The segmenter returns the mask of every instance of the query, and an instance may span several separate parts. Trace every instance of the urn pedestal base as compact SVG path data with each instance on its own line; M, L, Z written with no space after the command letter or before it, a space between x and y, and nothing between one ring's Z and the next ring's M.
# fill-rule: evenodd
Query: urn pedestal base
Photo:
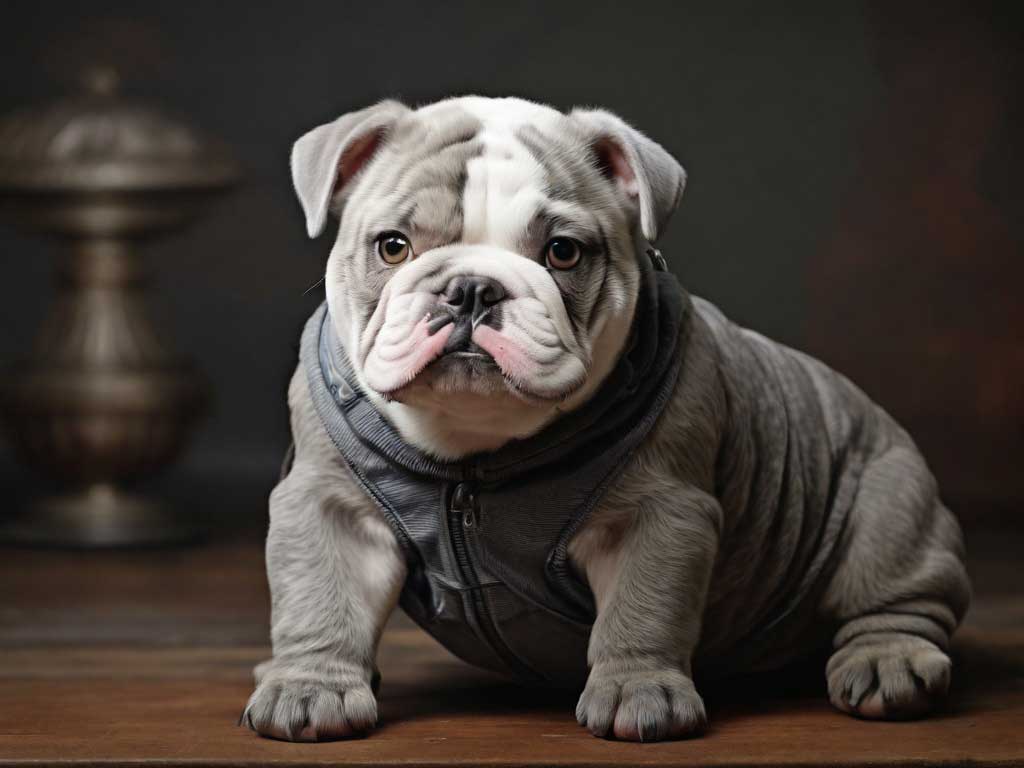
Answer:
M190 522L154 500L126 491L108 483L97 483L81 490L44 498L31 502L23 512L0 529L0 538L11 543L44 546L91 548L162 545L186 542L198 536L198 531Z
M179 454L207 399L205 379L162 340L150 319L146 301L147 290L140 259L128 240L107 237L79 239L68 245L58 263L55 297L28 357L0 378L0 417L16 451L25 462L51 481L43 493L0 522L0 538L25 543L86 547L146 545L179 542L195 535L192 520L130 490L137 481L157 473Z

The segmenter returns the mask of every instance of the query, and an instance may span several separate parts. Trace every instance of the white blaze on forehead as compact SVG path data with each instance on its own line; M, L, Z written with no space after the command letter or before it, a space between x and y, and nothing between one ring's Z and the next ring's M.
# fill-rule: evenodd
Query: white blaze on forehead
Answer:
M460 106L481 121L482 126L476 138L482 145L482 154L470 160L466 167L466 180L463 197L463 243L486 243L511 250L515 250L538 207L545 199L545 182L544 169L516 136L516 131L524 125L542 126L560 119L561 115L550 108L517 99L497 100L469 98L457 100Z
M485 243L514 251L544 197L542 169L526 149L518 142L510 131L484 130L481 135L483 153L467 163L463 202L463 241L467 243Z

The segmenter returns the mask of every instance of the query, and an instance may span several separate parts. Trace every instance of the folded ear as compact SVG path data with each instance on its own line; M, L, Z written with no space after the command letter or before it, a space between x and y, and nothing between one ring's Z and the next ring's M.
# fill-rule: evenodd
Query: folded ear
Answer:
M294 187L305 214L308 234L312 238L318 236L324 229L331 201L337 192L350 182L369 161L397 119L408 112L409 108L395 101L387 100L362 110L345 114L332 122L315 128L300 138L293 146L291 157L291 168Z
M679 163L662 147L612 113L602 110L575 109L569 115L583 124L593 137L592 148L603 172L623 189L626 194L638 201L641 232L648 242L654 243L663 232L668 220L678 205L686 182L686 173Z

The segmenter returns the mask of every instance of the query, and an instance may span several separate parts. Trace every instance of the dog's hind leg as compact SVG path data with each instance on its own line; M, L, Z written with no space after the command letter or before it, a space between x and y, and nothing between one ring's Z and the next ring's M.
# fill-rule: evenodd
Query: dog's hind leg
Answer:
M838 709L859 717L896 719L920 716L943 701L949 685L952 664L948 655L949 638L968 607L970 588L965 568L962 535L956 520L938 499L935 481L913 444L901 433L894 444L865 467L851 515L840 561L824 600L825 614L841 623L826 670L830 700Z

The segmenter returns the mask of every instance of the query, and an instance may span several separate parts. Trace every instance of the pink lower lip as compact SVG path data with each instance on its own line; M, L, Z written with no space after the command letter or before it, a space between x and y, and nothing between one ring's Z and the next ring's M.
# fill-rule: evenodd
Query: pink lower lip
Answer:
M487 325L479 325L474 332L472 338L475 343L491 355L503 373L514 381L523 381L533 367L528 361L529 359L524 350L507 336Z
M417 336L424 332L427 336L418 344L416 352L408 368L407 375L407 381L411 381L418 374L431 362L442 354L445 345L453 330L454 325L448 324L431 335L427 330L425 320L420 322L414 331Z
M431 334L427 327L427 319L418 322L410 334L410 340L413 350L405 359L396 363L396 370L388 377L392 379L387 386L375 387L382 394L389 394L407 385L431 362L442 354L445 345L454 327L449 323Z

